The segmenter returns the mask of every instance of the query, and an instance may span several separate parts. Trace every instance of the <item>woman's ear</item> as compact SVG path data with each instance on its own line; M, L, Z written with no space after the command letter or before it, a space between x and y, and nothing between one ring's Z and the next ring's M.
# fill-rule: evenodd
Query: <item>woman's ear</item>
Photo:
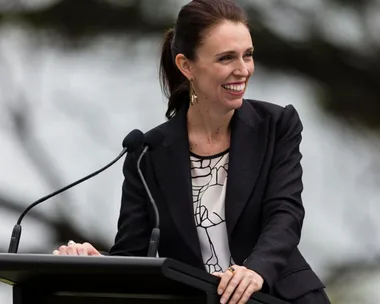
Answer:
M175 58L175 63L177 67L185 77L189 80L193 79L194 77L193 73L192 66L191 62L182 54L178 54Z

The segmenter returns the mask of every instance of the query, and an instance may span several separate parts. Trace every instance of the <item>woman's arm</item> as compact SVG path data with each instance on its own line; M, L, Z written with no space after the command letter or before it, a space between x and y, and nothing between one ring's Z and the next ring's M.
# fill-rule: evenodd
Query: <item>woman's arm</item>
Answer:
M281 271L285 267L288 258L299 243L304 216L304 210L301 198L301 193L303 189L302 176L302 168L300 162L302 156L299 149L301 141L302 124L296 111L292 106L287 106L283 111L282 116L277 125L277 136L273 158L263 202L263 215L262 230L259 238L251 254L244 262L244 266L255 271L263 277L265 281L264 288L272 286Z

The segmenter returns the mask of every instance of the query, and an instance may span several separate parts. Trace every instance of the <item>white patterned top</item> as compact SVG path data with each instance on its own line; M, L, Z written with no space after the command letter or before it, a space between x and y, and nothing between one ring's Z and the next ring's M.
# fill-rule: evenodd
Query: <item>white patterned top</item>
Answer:
M228 150L217 155L206 157L201 157L191 153L191 169L193 196L194 217L198 235L204 264L206 269L209 273L225 271L232 263L229 247L227 233L225 218L225 200L227 181L229 155Z

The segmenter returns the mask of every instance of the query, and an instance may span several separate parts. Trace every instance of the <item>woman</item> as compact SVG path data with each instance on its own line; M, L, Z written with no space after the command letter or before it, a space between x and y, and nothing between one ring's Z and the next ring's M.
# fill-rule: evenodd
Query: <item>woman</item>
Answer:
M254 70L253 47L245 13L234 2L227 0L194 0L181 9L174 28L167 33L162 50L160 73L163 88L169 99L167 114L168 121L157 127L165 136L163 143L144 158L143 171L159 209L161 236L159 255L173 258L208 271L221 278L218 289L222 303L245 303L253 292L260 290L293 303L329 303L323 285L297 249L300 237L304 214L301 195L303 189L300 146L302 126L296 111L292 106L283 107L263 102L242 99L248 82ZM122 202L116 238L109 254L146 256L152 224L152 210L136 170L136 161L139 153L127 155L123 170L125 178L123 186ZM72 243L62 247L54 254L69 254L100 255L89 243L81 244Z

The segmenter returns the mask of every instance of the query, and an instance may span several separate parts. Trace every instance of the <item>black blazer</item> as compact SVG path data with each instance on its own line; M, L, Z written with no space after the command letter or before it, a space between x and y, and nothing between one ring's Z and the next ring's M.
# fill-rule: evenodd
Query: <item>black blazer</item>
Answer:
M310 291L325 287L314 273L297 248L299 242L304 215L301 194L303 189L300 146L302 126L298 114L292 106L282 107L269 103L245 99L240 109L236 110L231 122L231 137L228 178L225 206L226 223L230 250L234 261L239 265L244 265L260 274L266 280L262 291L290 300L300 297ZM190 157L186 117L187 107L183 107L176 116L156 128L164 132L165 138L161 145L146 155L142 163L142 169L159 209L161 237L159 251L160 257L170 257L204 270L200 247L194 221L190 165ZM117 236L109 254L120 255L146 256L151 231L154 221L153 212L136 169L136 162L141 150L127 155L123 170L125 178L122 190L122 199Z

